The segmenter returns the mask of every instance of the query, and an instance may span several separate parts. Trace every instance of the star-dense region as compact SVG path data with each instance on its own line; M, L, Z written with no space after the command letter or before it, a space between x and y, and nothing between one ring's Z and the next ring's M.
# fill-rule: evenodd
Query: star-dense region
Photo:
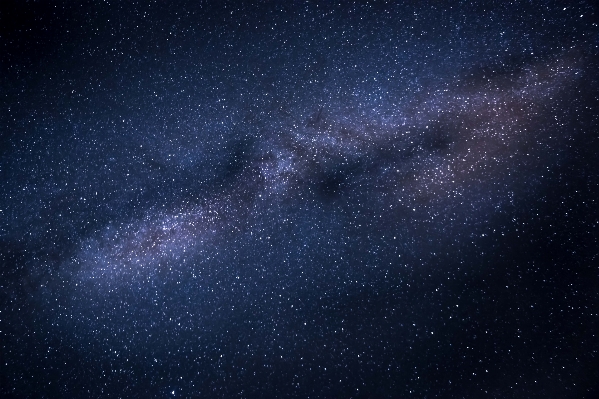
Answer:
M590 398L599 396L599 161L599 19L595 2L521 1L515 2L147 1L10 1L0 4L0 396L8 398L282 398Z

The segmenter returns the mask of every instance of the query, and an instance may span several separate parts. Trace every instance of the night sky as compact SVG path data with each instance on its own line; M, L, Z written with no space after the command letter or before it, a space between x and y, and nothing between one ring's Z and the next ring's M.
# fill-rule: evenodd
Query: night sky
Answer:
M0 8L0 396L8 398L267 398L592 398L599 394L599 16L594 1L467 2L191 1L4 1Z

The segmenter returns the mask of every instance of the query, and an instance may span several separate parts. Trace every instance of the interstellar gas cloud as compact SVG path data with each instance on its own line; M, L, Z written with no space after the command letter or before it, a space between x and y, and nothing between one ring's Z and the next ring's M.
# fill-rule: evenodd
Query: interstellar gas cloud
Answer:
M597 393L598 252L598 62L599 31L596 7L585 1L573 6L544 2L495 6L461 3L451 7L434 2L414 5L377 3L343 4L312 2L242 4L234 2L36 4L8 2L2 14L2 70L0 238L0 293L1 361L0 393L6 397L589 397Z

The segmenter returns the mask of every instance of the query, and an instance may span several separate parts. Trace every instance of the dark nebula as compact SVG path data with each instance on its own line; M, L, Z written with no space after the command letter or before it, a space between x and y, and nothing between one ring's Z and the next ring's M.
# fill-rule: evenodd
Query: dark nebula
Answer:
M24 2L11 0L0 4L0 267L0 396L8 398L194 398L219 397L402 398L407 397L588 398L597 397L599 297L599 133L599 19L594 2L459 3L409 2L185 2Z

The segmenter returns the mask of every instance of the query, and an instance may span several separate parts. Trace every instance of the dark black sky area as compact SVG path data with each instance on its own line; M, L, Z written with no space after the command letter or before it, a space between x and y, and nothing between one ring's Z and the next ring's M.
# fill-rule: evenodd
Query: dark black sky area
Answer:
M0 3L0 396L4 398L591 398L599 396L599 161L599 18L593 1L461 2L11 1Z

